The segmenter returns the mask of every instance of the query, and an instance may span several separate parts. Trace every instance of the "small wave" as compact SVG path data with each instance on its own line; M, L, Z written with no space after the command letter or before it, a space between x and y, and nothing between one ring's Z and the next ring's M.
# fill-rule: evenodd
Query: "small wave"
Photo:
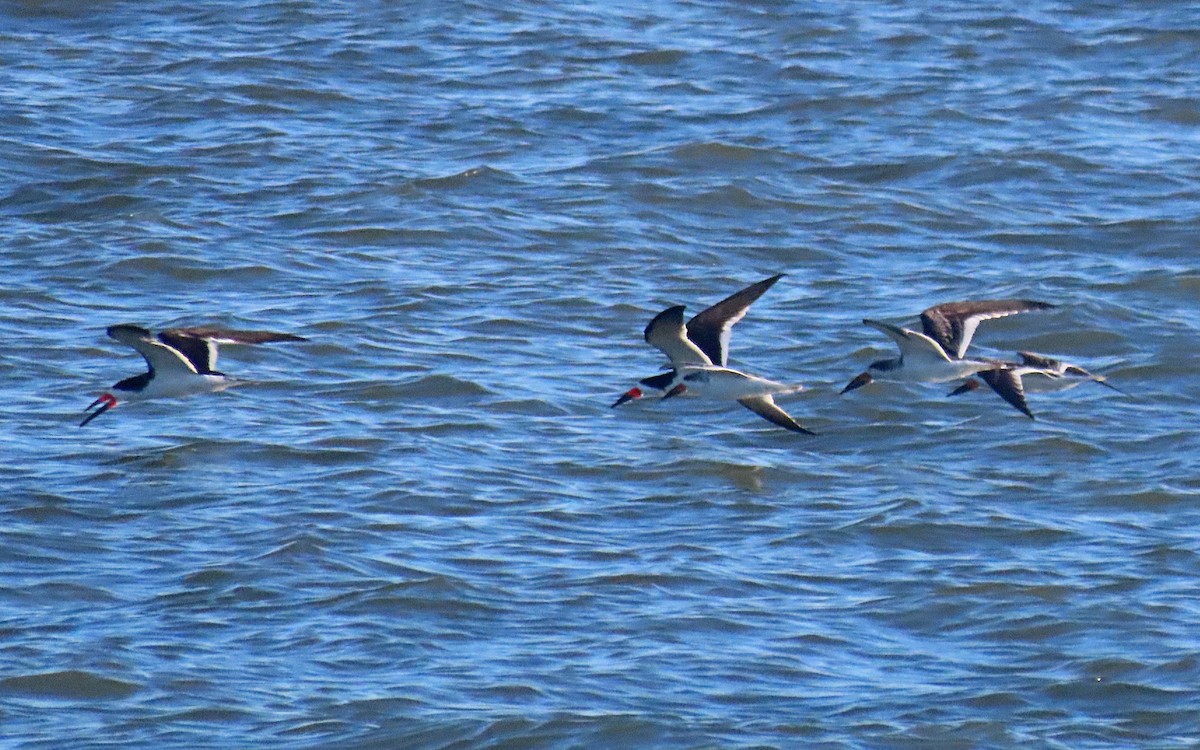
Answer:
M397 397L412 399L460 397L490 395L491 391L477 383L448 375L437 374L423 377L410 383L397 385L394 390Z
M787 154L776 149L768 149L718 142L700 142L682 145L675 148L671 151L671 155L680 160L698 162L708 165L718 161L733 162L751 161L782 156Z
M455 621L477 617L485 617L507 613L508 609L504 604L490 602L475 595L469 586L458 579L438 576L417 581L389 584L355 595L339 605L336 609L345 614L362 615L389 614L402 611L408 616L423 614L447 617Z
M865 184L888 183L902 181L937 170L953 162L953 157L939 156L916 156L905 161L900 161L837 165L827 165L807 168L808 172L815 175L840 181L851 181Z
M497 413L551 418L572 416L574 412L566 407L540 399L524 398L522 399L506 399L495 402L490 405L489 410Z
M306 238L346 247L412 245L417 245L450 239L453 235L452 231L436 229L415 229L391 227L368 226L336 230L319 230L305 233Z
M40 505L28 505L3 512L5 516L29 522L45 523L50 522L59 522L69 520L87 520L87 515L80 512L60 505L52 504L44 504Z
M231 724L244 722L252 720L254 716L251 712L239 709L226 707L206 707L186 710L162 715L158 720L168 725L174 725L190 723L217 724Z
M310 102L331 103L335 104L353 102L354 98L340 91L325 89L314 89L297 85L289 85L245 84L233 87L232 92L250 99L262 102L281 103L293 103L300 104Z
M708 191L696 196L689 197L688 203L700 207L707 205L716 206L726 209L749 209L769 207L777 204L775 201L761 197L747 188L736 185L726 185L716 190Z
M811 81L825 81L838 80L840 76L831 72L812 67L796 64L792 64L782 68L779 74L781 78L788 80Z
M605 111L590 109L574 106L562 106L550 110L545 113L549 119L562 122L573 123L597 123L606 121L612 116Z
M314 536L300 536L253 558L255 560L292 560L319 559L325 555L325 549Z
M1192 491L1183 489L1173 490L1165 488L1157 488L1138 491L1126 492L1117 492L1109 494L1098 494L1096 498L1097 502L1107 502L1125 507L1141 509L1166 509L1172 506L1191 504L1195 500L1196 494Z
M414 179L410 184L415 187L432 190L447 189L454 189L491 181L502 182L517 182L515 175L483 165L447 176L422 178Z
M1012 446L1012 450L1015 455L1043 456L1048 455L1071 455L1081 457L1099 457L1104 456L1108 453L1104 448L1087 441L1070 437L1062 434L1042 436L1032 440L1027 440Z
M26 213L23 217L35 222L52 223L88 220L106 217L116 214L132 212L133 208L143 204L144 199L138 196L123 194L111 194L91 199L74 202L60 200L54 208Z
M326 735L353 730L359 728L357 723L338 720L326 719L305 722L280 731L280 736L313 736Z

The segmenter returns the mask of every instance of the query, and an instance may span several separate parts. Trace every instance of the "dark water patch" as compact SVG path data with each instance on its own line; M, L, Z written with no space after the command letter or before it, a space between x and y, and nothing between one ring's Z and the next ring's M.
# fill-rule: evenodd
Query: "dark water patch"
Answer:
M139 206L145 204L145 197L123 194L111 194L99 197L66 203L57 199L55 208L23 211L22 217L31 221L46 223L58 223L92 221L117 218L133 211Z
M1068 583L1053 582L1055 577L1040 570L997 566L987 572L989 580L979 580L973 583L940 585L936 591L939 598L943 597L961 602L968 606L977 606L996 601L1033 601L1039 604L1065 605L1078 593L1078 587ZM1024 545L1013 544L1015 550ZM1001 618L1007 615L999 614Z
M549 119L566 123L580 123L584 124L601 123L609 119L610 115L606 112L592 109L574 106L564 106L555 108L544 113Z
M840 76L835 72L828 70L823 70L819 67L793 63L782 67L779 72L781 78L800 81L821 82L837 80Z
M447 619L449 625L464 625L478 618L487 619L503 615L511 610L509 603L499 599L491 601L495 597L474 595L468 586L464 586L448 578L393 584L364 593L353 600L338 604L337 611L347 615L372 615L414 617L429 615Z
M506 704L521 704L538 702L546 697L546 693L528 684L512 683L501 683L478 686L473 692L477 697L490 701L497 701Z
M1137 559L1142 559L1153 565L1182 569L1195 565L1197 556L1197 552L1172 543L1158 543L1140 551L1136 555Z
M43 504L34 506L28 506L2 511L5 516L25 522L39 523L86 522L92 520L91 516L80 511L69 508L59 504Z
M1010 448L1012 456L1040 456L1051 455L1093 459L1108 455L1108 450L1101 446L1095 445L1083 440L1065 435L1046 435L1022 441ZM1045 394L1038 394L1040 398Z
M705 192L701 194L689 196L686 200L699 210L715 209L721 213L732 212L751 207L760 208L781 205L776 202L761 196L747 187L740 185L724 185L715 190Z
M1001 709L1007 711L1014 711L1029 706L1030 702L1027 697L1011 691L1000 691L998 692L986 692L964 698L964 704L978 709L987 710Z
M256 714L248 710L231 707L205 707L201 708L188 709L164 714L151 723L159 725L230 725L249 724L257 719Z
M1092 497L1093 501L1111 506L1127 507L1133 509L1168 509L1181 504L1191 503L1196 497L1193 490L1162 487L1147 489L1126 489L1106 487L1102 489L1098 489Z
M100 270L100 274L108 278L163 277L182 282L201 282L218 279L237 279L240 284L255 279L266 279L279 273L279 269L272 266L256 264L225 266L210 266L197 264L192 258L178 255L156 255L125 258L107 264Z
M1026 614L1010 616L997 626L985 630L980 634L982 638L1002 643L1038 643L1049 640L1069 637L1077 631L1078 627L1075 623L1066 622L1047 616Z
M261 443L254 440L225 440L213 438L196 438L181 435L179 444L142 452L136 451L113 458L115 466L135 466L145 469L193 469L207 467L215 470L232 469L247 461L253 461L261 466L265 464L293 467L297 464L312 466L335 466L362 461L370 452L357 449L312 448L284 443Z
M1200 295L1200 273L1193 272L1185 273L1179 275L1178 280L1181 289L1186 292L1193 295Z
M324 557L325 549L317 538L309 536L303 536L291 540L254 558L256 560L299 559L318 559Z
M790 159L790 155L772 148L766 148L719 142L698 142L675 147L670 151L670 155L679 162L692 166L698 166L708 169L720 165L726 168L749 163L775 162L782 157Z
M616 58L622 62L638 66L665 66L677 64L686 58L688 53L682 50L672 49L662 49L658 50L651 50L629 53Z
M659 724L635 713L623 714L594 711L575 713L554 711L549 718L538 720L522 717L484 719L463 717L443 709L436 712L425 711L418 719L388 720L379 725L355 746L367 748L409 747L415 750L443 750L456 747L470 747L482 750L500 750L504 748L535 748L547 750L567 750L580 747L651 747L686 742L685 738L693 735L685 730L671 729L672 723L666 717Z
M348 450L368 452L382 450L389 445L388 441L378 437L362 436L331 436L320 438L308 443L308 447L315 449Z
M448 375L435 374L422 377L417 380L399 384L394 388L396 397L405 400L435 399L473 397L492 395L492 391L477 383Z
M930 519L926 520L919 517L910 521L874 520L853 525L858 533L863 533L883 549L918 550L928 553L951 551L961 538L972 538L978 548L1011 549L1019 546L1054 547L1077 536L1061 530L1027 529L1017 529L988 526L978 526Z
M1003 247L1028 248L1035 250L1049 251L1053 248L1074 245L1072 236L1053 230L1042 230L1042 232L1025 233L1017 232L992 232L980 234L978 240L986 244Z
M61 603L115 604L122 601L110 591L101 588L76 584L69 582L47 582L28 586L21 592L29 603L41 602L46 603L52 602Z
M1171 704L1195 695L1195 690L1183 691L1169 690L1143 684L1126 682L1119 679L1107 679L1101 676L1088 675L1078 679L1060 682L1047 686L1045 693L1050 698L1084 706L1092 713L1125 712L1140 706L1149 709Z
M306 721L286 729L279 730L277 734L284 737L293 736L335 736L357 728L355 724L343 721L327 719L327 720Z
M368 404L405 403L412 390L401 383L386 381L372 381L360 379L346 379L330 385L319 386L315 392L320 400L338 403L364 403Z
M811 175L841 182L848 181L866 184L893 183L902 182L942 168L952 162L952 157L933 156L921 158L915 158L902 162L884 162L847 165L809 167L804 170Z
M124 699L136 693L142 687L137 684L82 670L63 671L21 675L0 679L0 692L13 697L23 697L74 702L86 702Z
M455 235L452 230L444 229L419 229L392 227L357 227L339 230L322 230L307 232L310 239L342 247L372 247L419 246L451 240Z
M323 106L334 106L355 101L353 97L342 91L315 88L292 81L275 80L269 83L244 84L233 87L230 92L244 97L250 100L278 104L287 104L300 107L310 104L319 104Z
M569 417L575 415L574 411L566 406L554 403L554 399L515 398L501 399L492 402L489 406L489 410L495 413L546 418Z
M484 165L465 170L454 174L441 177L429 177L412 180L412 186L426 190L439 191L448 191L471 187L478 188L485 188L505 186L513 187L520 183L516 176L506 171Z
M630 591L654 588L679 591L698 586L702 581L691 575L681 575L666 573L654 573L648 572L626 572L602 574L591 576L585 582L588 588L602 589L613 588Z
M1086 676L1096 677L1102 680L1124 679L1128 680L1136 679L1138 675L1146 673L1146 664L1118 657L1107 657L1093 660L1087 663L1078 665L1078 671Z
M282 592L255 586L234 586L224 593L219 603L226 606L235 606L245 611L247 607L243 606L253 607L257 605L268 604L276 605L289 600L288 596Z
M1048 353L1052 356L1061 358L1077 355L1084 357L1101 352L1118 352L1131 348L1127 335L1123 331L1101 329L1081 330L1072 326L1054 326L1060 330L1042 333L1036 332L1008 342L996 341L996 346L1012 348L1017 345L1021 350ZM1090 364L1085 358L1078 361L1070 360L1074 363L1089 369Z
M234 581L237 574L233 571L225 568L210 568L186 575L182 581L184 586L196 588L210 588L230 584Z

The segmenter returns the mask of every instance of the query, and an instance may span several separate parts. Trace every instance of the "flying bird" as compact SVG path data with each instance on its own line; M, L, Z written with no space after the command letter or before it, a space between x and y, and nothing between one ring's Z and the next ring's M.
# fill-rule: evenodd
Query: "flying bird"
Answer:
M1108 382L1104 376L1096 375L1079 366L1032 352L1017 352L1021 359L1021 363L1005 363L996 369L981 371L976 375L1008 403L1030 418L1035 419L1025 397L1025 392L1055 392L1067 390L1084 383L1093 382L1123 394L1122 390ZM980 387L980 380L970 379L951 392L952 396L976 390Z
M285 333L230 330L209 326L167 329L154 336L151 331L136 325L123 324L107 327L108 336L137 350L146 361L148 371L124 379L116 383L83 411L89 412L80 424L81 428L122 401L136 401L154 398L175 397L221 390L238 382L215 369L218 353L218 344L256 344L286 341L306 341L301 337Z
M868 369L851 380L841 392L846 393L878 380L889 381L934 383L955 380L997 368L1000 364L993 360L966 358L967 349L980 322L1029 311L1052 309L1054 305L1033 300L1008 299L943 303L929 308L921 313L922 332L915 331L875 320L864 319L863 323L884 332L897 343L901 356L872 362Z
M613 408L645 395L645 389L663 392L663 400L685 393L709 400L734 400L772 423L794 432L811 435L815 433L802 426L774 402L774 395L798 392L803 386L788 385L738 371L727 366L732 326L744 317L752 303L785 274L778 274L745 288L697 314L684 324L684 305L674 306L656 315L645 328L644 339L666 355L670 363L668 371L642 379L613 403Z

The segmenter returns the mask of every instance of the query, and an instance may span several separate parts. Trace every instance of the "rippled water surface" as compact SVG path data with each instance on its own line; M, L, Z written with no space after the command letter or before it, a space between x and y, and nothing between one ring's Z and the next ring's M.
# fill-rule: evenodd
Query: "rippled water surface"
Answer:
M0 593L0 721L6 746L385 748L1184 748L1200 743L1200 479L1196 363L1200 316L1200 13L1192 3L594 3L22 2L0 5L0 220L3 224ZM1032 422L984 390L949 400L947 386L876 385L839 397L847 380L894 347L861 318L906 322L937 301L1011 296L1050 300L1058 309L985 323L976 339L983 352L1046 351L1105 374L1128 395L1089 385L1058 394L1031 394ZM608 406L663 359L640 336L651 315L674 303L696 311L753 281L786 272L735 330L732 365L809 389L780 403L819 437L788 434L737 406L682 399ZM103 332L117 321L154 326L209 323L295 332L310 342L223 350L221 369L254 382L206 397L125 405L79 430L82 407L143 363Z

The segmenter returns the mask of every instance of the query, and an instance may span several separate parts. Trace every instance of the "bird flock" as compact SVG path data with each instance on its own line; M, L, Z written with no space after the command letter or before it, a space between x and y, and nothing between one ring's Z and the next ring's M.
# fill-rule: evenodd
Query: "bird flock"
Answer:
M1046 302L1018 299L948 302L931 307L920 313L921 332L870 319L862 322L887 334L898 346L899 356L873 362L842 389L842 395L877 381L932 383L963 381L950 395L968 393L986 384L1009 404L1033 420L1025 392L1064 390L1089 381L1120 391L1103 378L1073 364L1028 351L1019 352L1020 361L966 356L978 324L990 319L1056 307ZM684 305L673 306L656 315L644 329L644 340L662 352L670 362L663 372L643 378L611 404L614 408L653 392L665 400L684 394L706 400L735 401L775 425L799 434L814 435L775 403L775 397L802 391L804 386L781 383L728 367L731 328L746 315L751 305L785 275L777 274L740 290L684 322ZM267 331L227 329L211 326L166 329L157 334L137 325L110 325L106 335L138 351L146 361L147 371L118 381L87 407L81 427L123 402L219 391L240 382L215 369L219 344L253 344L306 341L301 336Z
M876 361L841 390L842 395L877 380L914 383L940 383L966 379L950 396L976 390L983 382L1014 407L1033 420L1024 392L1062 390L1090 381L1118 390L1103 378L1075 365L1031 352L1020 352L1021 362L967 357L967 351L978 324L985 320L1056 307L1046 302L1014 299L949 302L930 307L921 313L922 331L914 331L877 320L863 319L864 324L882 331L896 342L900 356ZM784 275L779 274L747 287L699 313L685 325L683 319L684 305L668 308L651 320L643 333L646 341L667 355L671 367L665 372L642 379L615 401L614 408L652 391L663 392L662 399L685 393L711 400L734 400L773 423L797 433L815 435L775 404L772 396L800 391L803 386L787 385L726 367L732 326L744 317L751 304Z

